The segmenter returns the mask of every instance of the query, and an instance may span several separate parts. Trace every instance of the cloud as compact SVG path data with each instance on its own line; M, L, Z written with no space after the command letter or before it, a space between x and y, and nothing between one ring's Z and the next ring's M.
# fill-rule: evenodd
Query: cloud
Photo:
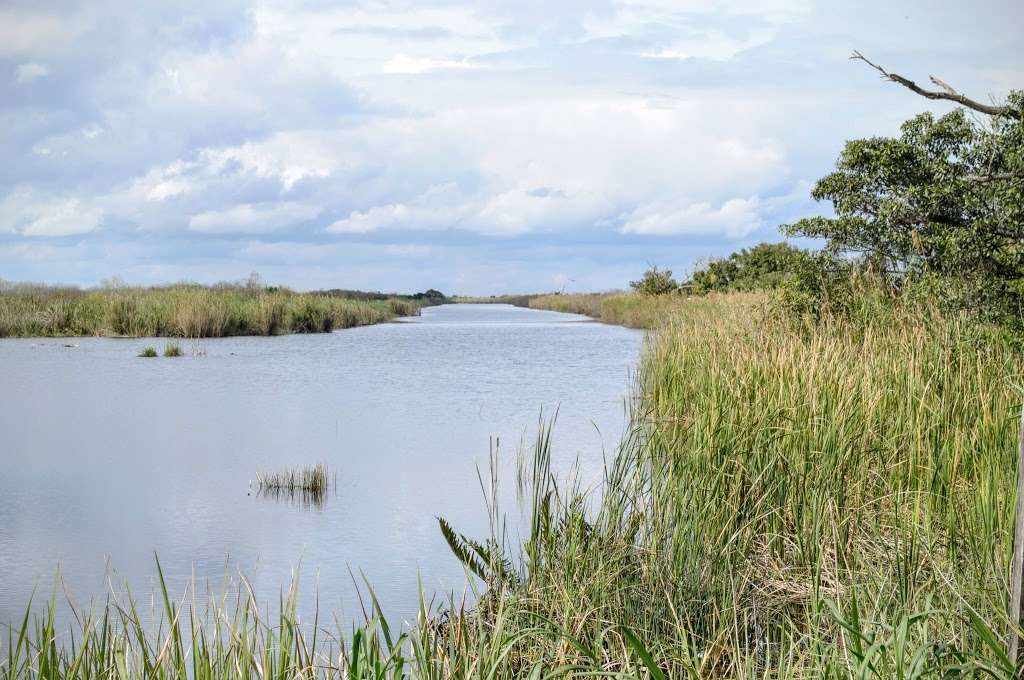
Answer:
M26 84L34 80L47 76L50 72L49 68L42 64L31 62L17 65L15 81L19 84Z
M19 187L0 200L0 233L7 232L32 237L53 237L86 234L95 230L102 222L104 217L103 211L98 207L87 203L78 197L47 194L42 194L30 188Z
M761 201L756 196L748 198L734 198L726 201L717 207L708 202L689 203L685 202L656 203L643 206L626 216L621 228L622 233L662 235L701 234L720 234L734 238L744 237L759 229L764 223L759 211Z
M414 57L403 54L399 54L382 65L382 72L389 74L420 74L441 69L474 69L481 68L482 64L473 63L463 59L434 59L422 57Z
M845 138L896 133L900 122L921 109L948 110L947 104L922 101L846 60L854 47L913 78L933 73L980 97L1024 83L1016 31L1023 13L1019 3L998 1L981 13L952 0L848 4L802 0L635 0L358 2L291 0L184 0L172 7L155 4L38 5L16 0L0 8L0 126L0 239L5 277L77 278L86 283L118 273L141 277L218 279L244 275L258 264L280 283L395 288L398 280L417 287L472 286L527 290L538 281L571 280L576 287L621 287L651 260L684 271L697 258L780 237L775 226L826 208L808 200L809 185L832 167ZM52 245L53 259L17 258L13 246Z
M194 215L189 220L189 229L196 232L212 234L251 234L266 233L285 229L295 223L312 219L320 213L318 208L292 202L263 204L239 204L226 209L210 211Z
M21 55L33 55L54 52L68 48L75 38L88 29L91 22L85 16L62 16L57 11L49 12L12 7L0 8L0 58Z

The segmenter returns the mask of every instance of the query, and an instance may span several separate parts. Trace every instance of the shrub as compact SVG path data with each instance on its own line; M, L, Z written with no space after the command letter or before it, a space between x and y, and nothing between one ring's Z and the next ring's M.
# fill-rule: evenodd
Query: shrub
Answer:
M673 279L671 270L660 270L655 266L651 266L644 274L640 280L630 282L631 288L639 293L647 295L661 295L675 292L679 289L679 285L677 281Z

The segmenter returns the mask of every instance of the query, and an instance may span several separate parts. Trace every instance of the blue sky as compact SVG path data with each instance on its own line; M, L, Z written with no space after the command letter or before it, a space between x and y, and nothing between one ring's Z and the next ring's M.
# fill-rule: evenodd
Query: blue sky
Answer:
M330 2L324 0L43 3L6 1L0 14L0 278L92 285L113 275L138 284L237 279L257 270L269 281L298 288L337 287L409 291L433 288L466 294L619 288L653 262L685 274L703 261L764 240L780 240L778 225L826 209L810 200L810 187L831 168L845 138L894 133L902 120L919 111L950 108L918 98L846 58L855 48L892 70L924 82L931 73L978 99L1024 87L1024 3L1008 1L816 2L797 0L400 1Z

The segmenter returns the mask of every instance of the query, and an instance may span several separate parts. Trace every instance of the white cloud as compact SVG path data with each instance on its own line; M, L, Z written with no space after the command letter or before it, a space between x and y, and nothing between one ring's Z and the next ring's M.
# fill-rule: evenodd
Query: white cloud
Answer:
M390 74L420 74L441 69L472 69L479 68L482 66L465 60L447 59L435 59L423 57L415 57L403 54L399 54L382 65L382 72Z
M104 213L98 206L89 204L77 197L43 194L26 187L19 187L0 200L0 232L18 233L27 236L51 237L83 234L95 230L103 221Z
M855 46L916 78L934 72L977 96L1002 93L1022 77L1018 49L1019 3L1002 2L979 14L963 3L869 2L869 6L796 0L615 0L568 3L438 0L345 3L267 0L196 4L188 0L182 13L140 3L129 13L105 3L27 10L0 8L0 56L7 64L7 85L40 83L59 74L63 88L22 87L25 96L0 103L0 116L11 131L7 163L18 171L0 189L0 232L41 235L97 232L82 252L95 272L105 268L113 251L143 233L156 262L146 262L146 275L187 276L192 261L175 250L201 242L207 253L231 239L207 238L204 233L251 233L252 248L202 265L214 276L259 256L261 242L292 254L308 241L305 252L328 280L339 263L351 264L355 245L373 245L364 270L387 281L415 269L385 262L430 247L466 246L454 268L476 268L482 281L502 256L521 247L524 262L546 243L565 243L585 263L571 269L559 261L533 281L565 273L580 283L604 277L608 286L622 285L647 260L683 243L726 252L737 238L768 235L775 224L818 210L796 178L818 178L832 166L844 139L897 132L899 122L921 109L946 110L883 83L846 60L846 50ZM302 281L314 276L289 255L279 261ZM701 233L702 239L648 237ZM615 251L595 264L601 246Z
M91 22L86 16L62 16L57 12L48 12L10 8L0 8L0 57L42 54L66 49L77 36L89 29Z
M763 222L759 212L761 201L756 196L748 198L734 198L726 201L717 207L708 202L689 203L684 201L651 204L643 206L625 217L621 229L623 233L660 235L697 234L716 234L734 238L744 237L760 228Z
M18 64L16 71L16 75L15 79L18 84L26 84L36 79L48 76L50 72L49 68L45 65L33 62Z
M394 226L406 223L411 212L406 205L394 205L376 206L364 211L353 211L348 217L335 221L327 227L327 232L338 233L367 233L386 227Z
M209 211L193 215L189 220L189 230L213 234L250 233L266 233L285 229L299 222L308 220L317 216L320 211L315 207L292 202L283 203L239 204L226 209Z

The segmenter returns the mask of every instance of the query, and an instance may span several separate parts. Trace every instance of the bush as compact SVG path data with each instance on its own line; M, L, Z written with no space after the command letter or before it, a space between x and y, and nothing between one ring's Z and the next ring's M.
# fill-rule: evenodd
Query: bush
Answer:
M673 279L671 270L659 270L657 266L652 266L646 271L641 279L637 281L631 281L630 285L632 289L641 294L648 295L661 295L675 292L679 289L679 285L677 281Z
M762 243L750 249L743 249L724 258L711 260L702 270L696 272L689 281L691 292L701 294L713 291L773 289L778 288L793 278L797 271L805 266L809 253L786 243Z

